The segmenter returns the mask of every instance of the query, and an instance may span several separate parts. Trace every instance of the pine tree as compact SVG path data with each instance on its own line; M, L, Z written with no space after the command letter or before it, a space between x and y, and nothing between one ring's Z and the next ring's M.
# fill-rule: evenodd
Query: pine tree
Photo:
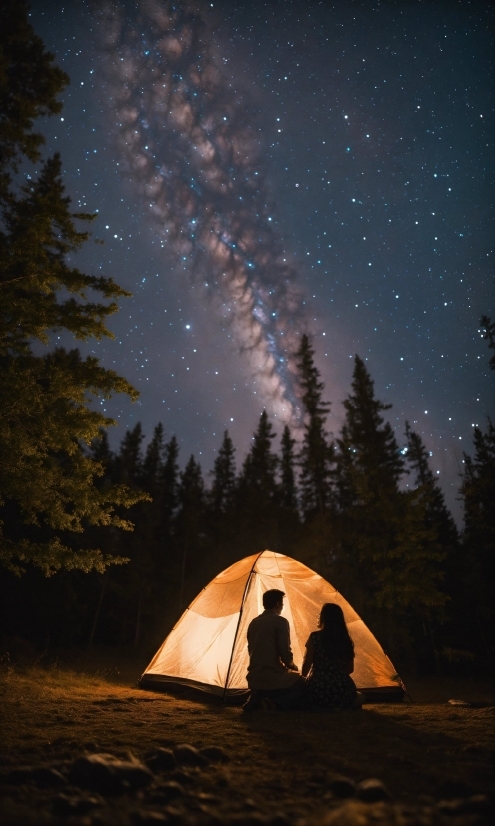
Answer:
M234 455L235 451L232 441L226 429L222 443L214 463L214 467L212 472L213 480L209 498L214 515L218 516L227 513L232 506L234 501L236 479Z
M172 520L176 510L178 503L179 469L178 461L179 449L176 437L173 435L170 440L165 446L164 451L164 460L161 475L161 496L163 504L163 510L162 514L163 524L163 530L165 535L170 535Z
M292 436L289 426L285 424L282 436L281 445L280 476L280 503L282 508L286 511L296 514L298 508L296 478L295 473L295 454L294 452L295 440Z
M461 493L464 515L464 528L462 534L462 546L465 562L463 582L465 587L464 612L470 627L471 645L485 664L492 666L495 651L493 606L495 602L494 570L495 548L495 521L493 517L495 494L495 427L489 417L486 432L476 427L473 434L474 456L464 455ZM489 349L495 349L495 324L485 315L480 320L483 336L488 342ZM495 356L491 356L489 363L490 369L495 369Z
M376 596L378 590L377 573L372 561L384 557L393 543L395 528L391 517L397 504L399 478L404 465L390 424L384 422L381 412L391 408L375 398L373 382L362 360L356 355L350 395L342 402L346 413L340 436L337 441L336 487L340 529L343 539L345 565L350 566L351 573L350 578L353 584L362 583L361 601L366 601L366 591ZM354 531L358 533L357 544L352 548Z
M361 358L356 355L352 384L352 392L343 403L346 414L344 423L338 443L339 451L339 479L341 504L351 504L397 493L399 480L404 469L404 463L393 431L389 423L384 421L381 412L390 409L391 405L383 403L376 399L374 393L374 384Z
M302 390L302 402L305 414L303 442L299 457L299 464L301 469L300 480L302 510L306 518L323 513L330 507L332 500L331 474L333 458L333 446L329 441L325 428L326 421L331 404L322 400L324 385L321 381L319 372L314 363L314 352L307 335L303 335L298 353L299 382Z
M464 513L464 529L462 539L465 555L469 565L466 570L466 586L470 596L470 607L476 622L474 633L476 650L489 662L493 662L494 652L494 634L493 636L495 593L494 581L495 539L495 522L493 517L495 497L495 427L490 420L484 433L477 427L474 431L474 456L464 455L464 471L462 479L461 493Z
M259 549L270 548L274 550L279 549L280 540L277 509L278 491L277 479L278 457L272 451L272 442L276 435L265 410L260 417L257 429L252 438L252 443L249 451L245 458L237 483L235 517L235 546L245 554L253 553Z
M40 159L40 148L45 142L43 135L33 131L33 122L39 118L59 113L63 106L56 98L70 81L68 75L53 64L54 56L45 50L43 42L34 32L28 21L28 5L22 0L12 3L2 2L2 26L0 48L0 190L2 198L7 195L11 181L11 172L16 173L24 158L34 163Z
M132 529L132 525L115 512L115 507L128 506L143 497L120 486L94 484L105 468L82 448L89 447L101 429L115 423L87 403L91 397L107 398L116 393L125 393L135 400L138 394L127 381L113 371L104 369L95 357L82 358L77 350L67 352L60 348L46 356L39 355L39 343L48 344L54 332L67 332L81 340L112 335L106 327L106 318L117 310L117 298L129 295L109 278L86 275L68 263L68 256L78 251L90 235L77 229L75 221L86 223L95 217L82 213L71 213L61 177L61 162L57 154L28 175L28 161L38 164L43 137L32 130L35 118L61 111L57 96L68 81L29 24L26 5L22 1L3 5L0 38L0 420L0 509L4 524L0 540L0 563L20 574L28 563L39 567L48 575L62 568L103 571L110 562L123 561L103 556L98 549L73 548L66 538L68 534L80 534L88 524ZM16 174L24 162L23 174Z
M495 322L492 322L489 316L483 315L480 320L480 325L482 333L484 339L488 340L488 345L490 349L495 350ZM495 354L490 357L489 365L491 370L495 370Z
M152 628L162 611L162 603L164 592L162 577L163 569L163 496L162 482L164 463L164 452L163 427L160 422L155 428L151 439L146 449L140 476L140 487L152 496L152 503L142 503L134 519L136 526L135 530L140 548L139 565L142 572L140 589L138 599L138 619L134 641L136 645L143 634L142 627Z
M444 495L438 480L434 475L429 464L429 454L420 436L410 428L410 424L406 421L405 428L407 443L407 463L415 473L415 486L421 489L424 500L428 522L436 531L439 542L447 554L454 553L458 545L459 536L454 520L445 503Z
M178 491L179 508L176 519L177 540L180 551L180 574L179 607L181 611L185 608L186 582L188 567L191 567L196 575L203 566L204 561L201 557L205 511L205 493L201 467L192 454L184 470L180 475L180 483Z
M437 532L427 517L428 507L424 487L411 491L401 491L399 484L405 465L392 428L380 414L391 407L375 398L374 385L363 361L356 355L351 394L344 402L346 414L338 444L337 469L338 498L336 571L343 590L351 595L351 601L381 632L383 639L401 655L416 625L436 615L442 610L446 597L441 588L443 552L437 541ZM421 471L427 475L421 456Z
M153 502L158 495L163 469L163 456L164 452L163 433L163 427L161 423L158 423L154 430L153 436L147 447L142 467L142 487L153 496Z
M155 557L155 575L156 597L157 606L163 605L164 595L168 598L169 604L173 603L175 607L178 582L177 565L177 558L181 551L177 548L178 541L176 534L176 517L179 504L179 466L178 462L179 448L176 436L174 434L164 446L163 463L159 478L159 489L156 499L159 508L158 533Z
M424 630L425 648L431 647L435 656L437 673L441 670L440 655L440 645L446 648L456 619L453 615L460 606L459 580L461 575L461 558L458 531L453 518L445 503L444 495L438 481L430 468L428 452L420 436L410 428L410 424L406 421L405 430L407 441L407 463L415 475L414 483L416 488L417 505L414 513L422 519L425 532L425 554L423 558L416 553L410 554L422 568L422 579L425 587L433 587L429 608L423 611L422 618ZM447 610L450 615L450 623L446 622L449 616L441 610L443 605L447 605ZM424 592L421 598L426 601Z
M273 431L273 427L265 410L260 416L258 428L253 437L252 444L243 464L240 481L240 487L249 496L253 496L257 499L264 497L267 504L272 502L276 495L277 488L276 473L278 461L277 457L272 451L272 441L276 435Z
M121 444L117 462L117 471L122 482L133 488L137 488L140 484L142 479L142 442L144 438L141 424L138 422L133 429L128 429L125 434Z
M93 439L91 443L90 450L91 455L94 460L102 464L105 471L105 477L111 478L112 470L112 466L115 460L114 455L110 448L108 433L105 428L100 428L99 431L98 436Z

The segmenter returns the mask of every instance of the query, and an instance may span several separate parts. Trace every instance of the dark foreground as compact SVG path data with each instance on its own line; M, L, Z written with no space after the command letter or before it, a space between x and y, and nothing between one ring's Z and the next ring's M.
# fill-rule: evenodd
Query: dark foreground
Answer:
M143 826L147 824L232 824L285 826L323 823L333 826L463 826L492 823L494 786L493 695L489 684L432 680L409 686L415 703L367 706L361 711L326 714L259 712L244 716L239 708L219 706L168 695L143 692L130 686L120 675L100 676L74 670L30 668L20 671L6 667L2 675L2 755L0 769L2 788L0 824L62 824ZM474 707L448 705L451 698L473 701Z

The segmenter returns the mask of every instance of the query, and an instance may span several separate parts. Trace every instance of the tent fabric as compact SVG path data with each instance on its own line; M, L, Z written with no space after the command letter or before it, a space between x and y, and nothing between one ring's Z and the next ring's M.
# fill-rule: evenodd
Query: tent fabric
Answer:
M223 571L206 586L185 611L148 666L140 681L141 687L150 687L160 683L185 685L220 695L234 695L248 691L246 677L249 660L247 646L247 628L252 619L263 612L262 597L265 591L276 588L285 592L283 615L289 622L294 661L301 667L308 636L316 627L321 606L327 602L337 603L342 608L347 626L355 646L355 669L352 676L359 690L371 690L377 700L381 689L384 696L394 696L393 688L401 692L399 679L391 662L374 636L351 606L333 586L305 565L285 555L266 550L261 553L244 558Z

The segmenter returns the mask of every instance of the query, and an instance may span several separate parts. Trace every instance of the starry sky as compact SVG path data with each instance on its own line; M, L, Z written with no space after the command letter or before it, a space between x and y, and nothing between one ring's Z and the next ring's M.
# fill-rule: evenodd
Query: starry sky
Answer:
M479 334L480 315L495 315L493 267L493 12L486 2L420 2L217 1L194 4L153 0L57 3L33 0L30 21L72 81L63 94L64 112L43 124L47 153L61 152L66 187L75 207L98 213L91 240L77 258L85 271L108 275L134 294L109 321L116 338L81 347L129 379L142 394L135 405L119 396L101 407L119 421L111 438L115 446L128 428L140 420L147 438L160 420L168 437L177 434L183 464L192 451L208 473L226 427L234 440L240 465L262 409L268 410L279 436L286 422L299 434L301 421L293 355L303 332L310 333L331 409L328 428L337 435L342 422L342 401L349 392L355 353L366 359L379 399L393 405L387 414L402 447L406 419L423 437L451 508L459 517L457 494L463 451L471 452L473 425L483 427L495 401L487 344Z

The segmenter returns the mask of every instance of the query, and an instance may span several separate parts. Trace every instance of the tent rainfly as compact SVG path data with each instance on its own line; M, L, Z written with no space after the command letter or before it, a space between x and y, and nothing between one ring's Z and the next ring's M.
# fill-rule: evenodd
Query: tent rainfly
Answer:
M400 701L404 694L403 686L391 662L374 636L350 605L332 585L302 563L284 555L266 550L261 553L244 558L220 573L200 593L186 610L165 640L140 679L140 686L149 689L176 685L187 686L225 697L242 696L248 690L246 676L248 666L247 629L251 620L263 611L262 596L265 591L276 588L285 592L283 615L289 620L294 661L301 667L306 642L311 632L316 629L319 612L323 603L332 602L341 606L351 636L355 645L355 669L352 676L359 690L364 692L368 701Z

